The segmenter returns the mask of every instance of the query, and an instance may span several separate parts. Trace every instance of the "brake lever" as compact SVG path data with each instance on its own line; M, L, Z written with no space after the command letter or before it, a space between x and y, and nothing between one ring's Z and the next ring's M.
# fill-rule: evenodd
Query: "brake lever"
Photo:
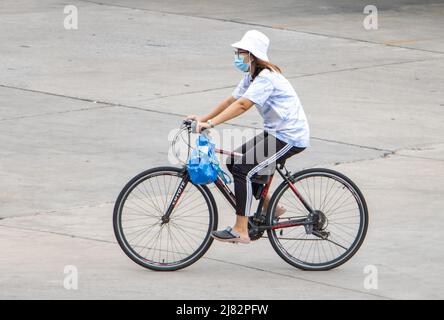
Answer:
M197 133L197 121L192 121L190 126L192 134L193 133Z

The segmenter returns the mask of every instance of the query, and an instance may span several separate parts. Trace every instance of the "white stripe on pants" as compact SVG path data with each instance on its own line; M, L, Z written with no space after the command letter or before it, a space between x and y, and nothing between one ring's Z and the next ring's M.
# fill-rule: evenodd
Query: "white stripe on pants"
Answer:
M287 143L284 147L275 154L269 158L266 159L253 168L248 172L246 180L247 188L247 193L245 209L245 215L247 216L251 216L255 213L251 214L250 212L252 201L252 188L251 177L260 170L276 160L282 156L289 150L292 148L292 145L288 144Z

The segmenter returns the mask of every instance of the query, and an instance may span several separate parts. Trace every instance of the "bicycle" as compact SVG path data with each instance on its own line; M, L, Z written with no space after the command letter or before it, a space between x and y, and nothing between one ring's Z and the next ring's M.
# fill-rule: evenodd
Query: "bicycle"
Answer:
M334 269L347 261L358 251L364 240L368 226L368 212L365 200L360 190L348 177L334 170L321 168L312 168L292 173L283 165L278 164L275 169L283 179L272 195L267 212L262 212L263 205L275 172L269 175L256 196L259 201L255 214L249 218L249 234L252 241L263 238L265 231L273 248L282 259L291 265L300 269L316 271ZM181 167L166 166L153 168L140 173L128 182L120 193L114 207L113 222L114 232L119 245L128 257L141 266L155 271L169 271L178 270L192 265L206 253L214 240L211 236L212 230L217 230L218 220L218 209L214 198L207 185L195 185L189 179L186 163ZM193 122L185 119L173 140L172 145L174 150L180 136L188 147L188 159L192 148L190 144ZM235 209L236 197L227 184L219 176L214 183L217 188ZM283 205L288 210L281 216L275 218L275 211L278 205ZM240 156L234 152L216 148L217 153L232 156ZM187 132L188 142L183 139L183 132Z

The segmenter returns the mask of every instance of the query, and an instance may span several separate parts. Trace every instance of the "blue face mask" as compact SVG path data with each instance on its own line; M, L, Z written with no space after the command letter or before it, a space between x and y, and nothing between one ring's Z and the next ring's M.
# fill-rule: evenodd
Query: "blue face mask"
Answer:
M237 56L235 56L234 63L235 66L240 70L244 72L247 72L249 69L249 64L247 64L243 62L244 58L243 56L239 55L239 57Z

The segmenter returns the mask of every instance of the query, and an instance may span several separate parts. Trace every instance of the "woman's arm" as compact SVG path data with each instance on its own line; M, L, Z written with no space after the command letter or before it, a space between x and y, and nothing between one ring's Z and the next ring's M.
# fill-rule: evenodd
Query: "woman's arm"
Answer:
M210 118L213 126L223 123L236 117L240 115L246 111L254 105L253 102L245 98L241 97L228 106L228 107L213 118ZM200 128L204 127L205 128L210 128L209 124L205 122L200 122L198 131L200 132Z
M232 96L230 96L225 99L213 110L208 114L203 116L199 116L193 115L188 116L187 119L198 120L196 121L204 122L208 121L208 120L213 118L220 114L222 112L234 102L237 100Z

